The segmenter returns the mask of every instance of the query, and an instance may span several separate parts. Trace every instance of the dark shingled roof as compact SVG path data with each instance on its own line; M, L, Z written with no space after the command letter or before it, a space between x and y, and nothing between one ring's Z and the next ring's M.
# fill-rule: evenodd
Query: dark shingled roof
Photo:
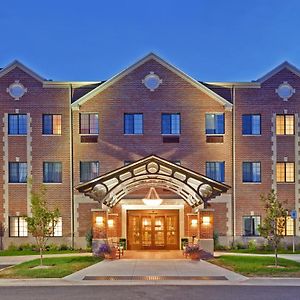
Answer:
M102 82L97 83L74 88L73 86L72 91L72 103L74 102L88 93L99 86L100 85L104 83L106 81L102 81Z
M199 82L214 92L228 101L232 103L233 103L232 96L232 89L231 87L227 87L216 85L209 84L204 82Z

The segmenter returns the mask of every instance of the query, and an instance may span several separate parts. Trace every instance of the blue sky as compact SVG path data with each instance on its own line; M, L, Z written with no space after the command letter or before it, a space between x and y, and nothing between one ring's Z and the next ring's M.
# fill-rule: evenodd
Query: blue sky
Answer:
M150 1L122 0L110 1L94 0L79 1L59 0L14 0L1 0L0 9L0 66L5 66L14 59L18 59L47 79L60 80L102 80L107 79L150 52L154 52L198 80L209 81L245 81L257 79L284 60L288 60L300 68L300 0L294 0L180 0L154 0Z

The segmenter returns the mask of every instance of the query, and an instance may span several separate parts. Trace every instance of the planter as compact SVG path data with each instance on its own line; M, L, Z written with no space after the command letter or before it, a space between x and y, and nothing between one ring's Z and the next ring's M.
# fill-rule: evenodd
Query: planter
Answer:
M200 260L201 254L199 253L193 253L189 254L189 256L191 259L192 260Z

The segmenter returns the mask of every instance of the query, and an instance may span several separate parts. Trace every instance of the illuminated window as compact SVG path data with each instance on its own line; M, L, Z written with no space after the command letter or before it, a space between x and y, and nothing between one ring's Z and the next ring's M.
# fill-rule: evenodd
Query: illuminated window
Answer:
M98 114L96 113L81 113L80 116L80 134L99 134L99 125Z
M43 117L43 134L54 135L61 135L61 115L48 114L44 114Z
M259 234L258 228L260 224L260 216L244 216L243 219L243 235L246 236L258 236Z
M206 134L224 134L225 131L224 126L224 113L207 113L205 117Z
M143 134L143 114L139 113L134 114L132 113L128 113L124 114L124 134Z
M294 135L294 115L276 115L276 134L279 135Z
M277 234L279 234L285 236L293 236L294 234L294 220L289 216L285 216L287 217L278 218L277 223Z
M88 181L98 176L99 174L99 162L97 161L89 161L87 162L80 162L80 181L83 182Z
M25 217L13 216L15 217L9 217L9 236L12 237L27 237L28 235L27 223L25 219Z
M25 114L9 114L8 117L8 134L11 135L26 135L27 133L27 115Z
M21 162L9 162L9 183L26 183L27 181L27 163Z
M283 182L281 183L288 182L294 182L294 176L295 178L294 171L294 163L288 162L280 162L276 164L276 180L278 183Z
M50 224L49 227L51 234L50 232L50 236L57 237L62 236L62 217L59 217L57 220L57 222L55 226L53 227L52 221Z

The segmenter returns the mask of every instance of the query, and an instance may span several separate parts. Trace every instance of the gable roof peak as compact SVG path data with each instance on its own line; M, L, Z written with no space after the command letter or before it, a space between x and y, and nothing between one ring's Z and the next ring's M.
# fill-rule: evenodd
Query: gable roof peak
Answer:
M280 64L274 68L266 74L260 78L256 80L256 81L261 83L267 80L285 68L289 70L295 74L300 77L300 71L296 66L292 64L288 61L284 61Z
M0 77L2 77L8 73L12 70L17 67L21 69L23 71L37 80L37 81L42 82L46 81L46 79L42 77L38 74L19 61L19 60L16 59L14 60L6 66L0 70Z

